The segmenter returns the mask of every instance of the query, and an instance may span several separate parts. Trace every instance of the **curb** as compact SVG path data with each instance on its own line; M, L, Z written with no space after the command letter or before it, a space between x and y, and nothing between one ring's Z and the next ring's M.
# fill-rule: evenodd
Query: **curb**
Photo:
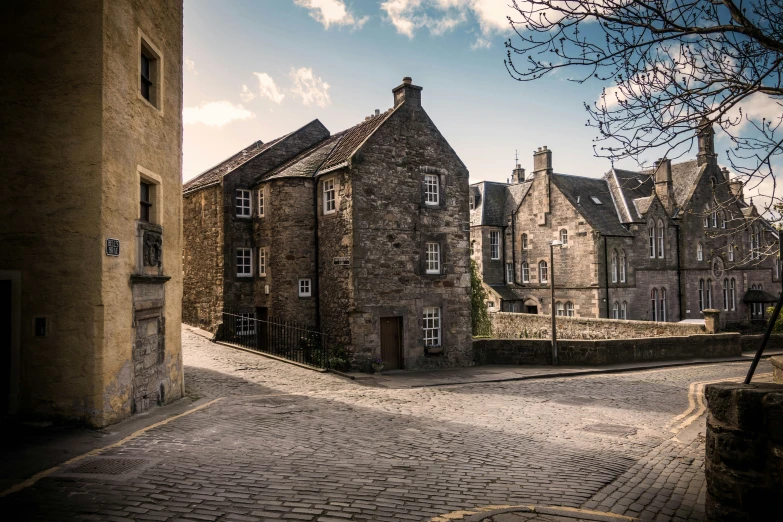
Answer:
M294 361L263 352L258 351L246 348L236 345L219 341L211 341L216 344L253 354L285 363L300 367L301 368L311 370L320 373L327 373L331 370L316 367Z

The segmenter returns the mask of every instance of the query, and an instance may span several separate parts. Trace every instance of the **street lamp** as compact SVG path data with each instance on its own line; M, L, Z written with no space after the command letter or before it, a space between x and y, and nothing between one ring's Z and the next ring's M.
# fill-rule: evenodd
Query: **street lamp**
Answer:
M556 247L560 248L565 244L559 240L553 240L550 244L550 255L549 278L551 293L551 319L552 341L552 366L557 365L558 350L557 349L556 326L555 294L554 285L554 248Z

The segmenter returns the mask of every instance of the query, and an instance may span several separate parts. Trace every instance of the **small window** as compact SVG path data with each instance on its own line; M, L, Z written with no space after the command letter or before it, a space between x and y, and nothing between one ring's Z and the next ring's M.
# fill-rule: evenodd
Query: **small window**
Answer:
M566 316L570 317L574 317L575 313L575 308L573 302L568 301L565 306L566 310Z
M441 342L441 331L440 308L434 307L423 308L423 336L425 346L440 346ZM494 303L490 302L490 306L494 307Z
M697 246L697 260L699 261L703 261L703 247L701 243L698 243Z
M507 263L506 266L506 282L509 283L513 283L514 281L514 275L513 264L511 263Z
M624 320L627 319L627 302L624 301L621 305L620 315L620 319Z
M658 302L657 304L658 291L654 287L651 291L651 321L658 321L657 311Z
M311 297L312 290L311 287L311 279L300 279L298 285L298 293L299 297Z
M258 277L264 277L267 275L266 272L267 256L265 246L258 249Z
M618 280L618 255L616 250L613 250L611 260L611 278L613 283L616 283Z
M649 258L655 258L656 239L655 232L655 226L651 223L648 228L649 248Z
M255 334L255 313L239 313L237 317L235 317L236 323L236 333L243 336Z
M559 234L560 240L564 246L568 245L568 233L566 229L561 229Z
M732 241L728 246L728 260L732 262L734 261L734 244Z
M529 265L527 261L522 262L522 282L525 283L529 283Z
M613 319L619 319L620 317L620 308L619 304L616 300L613 304L613 309L612 316L613 314Z
M147 41L145 37L139 34L139 77L138 90L139 96L145 100L156 109L161 109L162 91L163 84L162 77L162 59L160 53Z
M439 179L437 175L427 174L424 176L425 194L425 204L428 205L435 206L439 204Z
M330 214L336 212L336 199L335 180L333 179L323 180L323 210L324 214Z
M524 232L521 237L521 248L526 251L529 247L528 239L528 235Z
M561 316L565 316L565 309L563 303L559 301L557 301L555 305L556 312L556 316L560 317Z
M260 187L258 190L258 217L265 217L265 202L264 187Z
M236 252L237 277L252 277L252 250L249 248L238 248Z
M540 261L539 264L539 282L542 283L547 283L548 281L548 266L546 261Z
M626 281L626 265L627 267L626 255L624 251L620 251L620 282L625 283Z
M590 196L590 198L593 202L593 203L597 205L601 205L603 204L599 198L595 196Z
M469 200L469 206L470 210L474 210L475 208L475 199L473 195L470 195Z
M659 220L657 227L657 235L658 253L657 251L658 258L664 258L664 225L662 220Z
M440 260L440 243L426 243L425 248L425 258L426 268L425 270L427 274L439 274L441 265Z
M150 222L150 212L152 207L151 196L151 185L142 181L140 184L140 221Z
M490 231L490 256L491 260L500 260L500 231Z
M251 217L251 191L243 189L236 189L236 217Z

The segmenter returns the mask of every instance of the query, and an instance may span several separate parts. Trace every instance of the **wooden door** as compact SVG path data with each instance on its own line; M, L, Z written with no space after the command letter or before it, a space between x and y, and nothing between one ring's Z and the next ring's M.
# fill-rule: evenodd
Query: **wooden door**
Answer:
M381 357L384 362L385 369L402 369L404 365L402 346L402 317L382 317L380 330L381 346Z

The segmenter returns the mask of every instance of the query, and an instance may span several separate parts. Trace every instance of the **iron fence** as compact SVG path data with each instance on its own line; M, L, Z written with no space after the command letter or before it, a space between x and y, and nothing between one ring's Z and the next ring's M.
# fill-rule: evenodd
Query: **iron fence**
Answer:
M277 319L264 320L256 319L252 313L229 311L223 311L223 323L217 334L218 340L250 349L266 353L300 363L323 368L330 368L330 354L326 334L316 331L313 327L292 321Z

